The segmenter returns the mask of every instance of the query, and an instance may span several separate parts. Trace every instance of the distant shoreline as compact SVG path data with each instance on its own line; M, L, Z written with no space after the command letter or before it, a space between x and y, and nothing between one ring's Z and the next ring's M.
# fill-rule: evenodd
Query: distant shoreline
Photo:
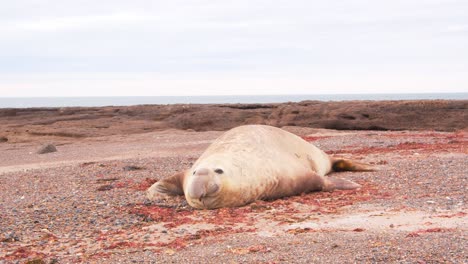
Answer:
M406 94L329 94L287 95L237 95L215 96L121 96L99 97L0 97L0 108L21 108L44 107L95 107L118 106L157 105L192 104L261 104L282 103L308 101L334 102L339 101L384 101L417 100L468 100L468 93L410 93Z

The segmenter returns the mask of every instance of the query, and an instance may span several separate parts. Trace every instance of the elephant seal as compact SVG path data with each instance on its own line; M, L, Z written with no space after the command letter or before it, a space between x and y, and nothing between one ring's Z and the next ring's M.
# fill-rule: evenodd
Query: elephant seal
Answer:
M170 196L184 195L189 205L198 209L213 209L223 207L235 207L242 206L257 200L268 200L315 191L331 191L335 189L351 189L360 188L359 184L339 178L324 176L332 171L370 171L375 169L369 165L339 158L332 158L312 144L293 134L275 127L263 125L244 125L232 129L226 132L213 142L193 165L191 169L176 174L158 181L147 190L147 198L153 201Z

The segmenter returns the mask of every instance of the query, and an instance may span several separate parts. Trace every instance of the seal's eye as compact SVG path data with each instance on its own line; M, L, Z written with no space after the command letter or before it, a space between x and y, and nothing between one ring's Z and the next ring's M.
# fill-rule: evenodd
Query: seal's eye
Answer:
M196 171L195 169L193 172L193 175L195 175Z
M221 169L215 169L214 171L218 174L223 174L224 171Z

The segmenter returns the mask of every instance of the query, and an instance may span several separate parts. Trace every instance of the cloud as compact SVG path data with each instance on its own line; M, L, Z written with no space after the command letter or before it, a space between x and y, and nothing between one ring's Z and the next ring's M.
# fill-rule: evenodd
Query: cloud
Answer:
M468 32L468 24L457 24L453 25L449 25L447 28L447 31L451 33L455 33Z
M128 13L117 13L113 14L92 16L77 16L61 17L47 18L34 20L14 21L0 24L0 31L15 31L52 32L69 31L91 29L95 29L101 27L117 27L122 24L153 23L158 21L157 17L139 15Z
M356 76L340 84L355 87L366 86L365 76L380 76L382 83L390 83L399 78L418 87L450 78L459 81L459 88L468 85L461 72L468 72L468 45L467 24L468 1L457 0L445 1L440 0L386 1L357 0L339 1L279 0L274 2L263 0L213 1L209 0L177 0L169 1L137 0L133 1L119 0L36 1L32 0L17 0L4 2L0 11L0 75L15 77L17 85L28 79L30 87L34 86L33 79L18 77L34 74L62 76L78 72L87 85L99 90L99 84L110 83L118 85L110 80L104 82L86 78L87 74L105 75L114 72L114 78L121 74L151 73L182 79L196 76L210 80L227 75L226 82L259 76L258 78L275 80L285 76L294 85L302 86L293 80L298 79L305 84L317 77L326 88L326 78L331 83L340 76ZM68 80L69 85L80 82L77 78ZM60 85L50 85L54 87L65 86L68 81L60 81ZM134 83L144 87L150 81ZM410 81L411 73L420 84ZM45 81L40 81L44 90L48 87ZM243 85L257 85L252 82L242 82ZM422 82L421 75L429 80ZM170 88L169 82L163 82Z

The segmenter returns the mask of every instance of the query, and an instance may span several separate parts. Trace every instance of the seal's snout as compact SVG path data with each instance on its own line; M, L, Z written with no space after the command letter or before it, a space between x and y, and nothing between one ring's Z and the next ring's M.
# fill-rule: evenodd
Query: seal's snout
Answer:
M193 177L188 189L188 195L193 199L201 200L200 199L215 193L219 190L219 185L217 182L215 175L210 174L210 169L202 168L197 170L193 172Z
M208 181L207 177L200 176L196 178L192 181L192 182L188 189L188 194L191 198L198 199L199 199L206 196L206 189L207 181Z

